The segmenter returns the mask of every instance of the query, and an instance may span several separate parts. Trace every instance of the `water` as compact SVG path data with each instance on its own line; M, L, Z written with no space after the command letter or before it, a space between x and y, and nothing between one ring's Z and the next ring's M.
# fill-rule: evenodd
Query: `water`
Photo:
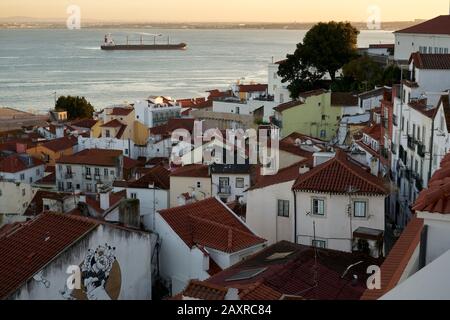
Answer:
M243 78L247 81L267 82L267 65L273 57L281 60L286 54L294 51L296 43L301 41L306 31L278 30L109 30L86 29L77 31L63 30L30 30L18 29L16 30L0 30L0 106L9 106L23 110L44 112L53 105L55 91L59 95L83 95L98 109L110 105L144 98L150 95L166 95L175 98L186 98L205 95L205 90L216 88L227 88L231 83ZM189 46L187 51L120 51L108 52L100 50L100 45L106 32L112 32L117 43L125 43L126 33L138 40L138 32L162 33L171 37L171 43L186 42ZM392 33L387 31L363 31L359 38L359 46L367 46L371 43L392 43L394 39Z

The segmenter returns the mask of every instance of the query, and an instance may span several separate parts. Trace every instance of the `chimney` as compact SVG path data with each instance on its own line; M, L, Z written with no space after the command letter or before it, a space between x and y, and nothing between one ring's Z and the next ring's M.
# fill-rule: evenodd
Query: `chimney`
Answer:
M301 166L300 166L299 170L299 174L301 175L306 173L310 171L310 169L307 165L303 165Z
M99 191L100 199L100 206L102 210L106 210L110 208L110 196L112 189L112 188L105 186L103 187L101 187Z
M138 199L128 199L124 200L120 203L119 210L119 222L125 226L125 227L129 227L137 229L141 228L140 227L140 203Z
M335 157L335 153L329 152L318 152L313 154L313 160L314 158L313 166L315 167L328 161L334 158Z
M57 125L56 124L55 129L56 138L60 138L64 137L64 126L62 125Z

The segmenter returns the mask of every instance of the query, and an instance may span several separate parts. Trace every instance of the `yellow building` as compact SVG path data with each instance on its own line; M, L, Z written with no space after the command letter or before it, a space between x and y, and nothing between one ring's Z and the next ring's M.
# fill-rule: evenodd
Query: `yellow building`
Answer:
M64 137L56 139L51 140L47 142L41 143L32 148L28 148L26 152L30 155L34 157L38 158L44 161L50 165L54 165L57 160L64 156L72 155L74 152L74 148L77 144L77 138L72 136L68 137Z

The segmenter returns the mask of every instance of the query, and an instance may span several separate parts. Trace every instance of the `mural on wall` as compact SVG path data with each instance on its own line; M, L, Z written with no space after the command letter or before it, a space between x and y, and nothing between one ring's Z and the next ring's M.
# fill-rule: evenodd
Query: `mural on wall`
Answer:
M115 255L115 248L106 244L97 247L95 250L89 249L85 258L80 267L81 273L81 289L68 290L67 287L61 292L64 298L72 300L117 300L119 296L121 287L121 272L120 267Z

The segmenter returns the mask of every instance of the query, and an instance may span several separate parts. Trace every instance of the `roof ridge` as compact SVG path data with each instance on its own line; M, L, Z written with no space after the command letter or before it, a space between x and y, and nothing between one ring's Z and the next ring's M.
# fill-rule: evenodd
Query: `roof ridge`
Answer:
M323 169L327 168L332 165L335 161L336 157L334 157L334 158L313 168L309 171L303 174L299 174L299 175L293 186L293 190L295 190L296 185L300 183L300 181L299 181L302 177L306 180L307 179L309 179L320 173Z

